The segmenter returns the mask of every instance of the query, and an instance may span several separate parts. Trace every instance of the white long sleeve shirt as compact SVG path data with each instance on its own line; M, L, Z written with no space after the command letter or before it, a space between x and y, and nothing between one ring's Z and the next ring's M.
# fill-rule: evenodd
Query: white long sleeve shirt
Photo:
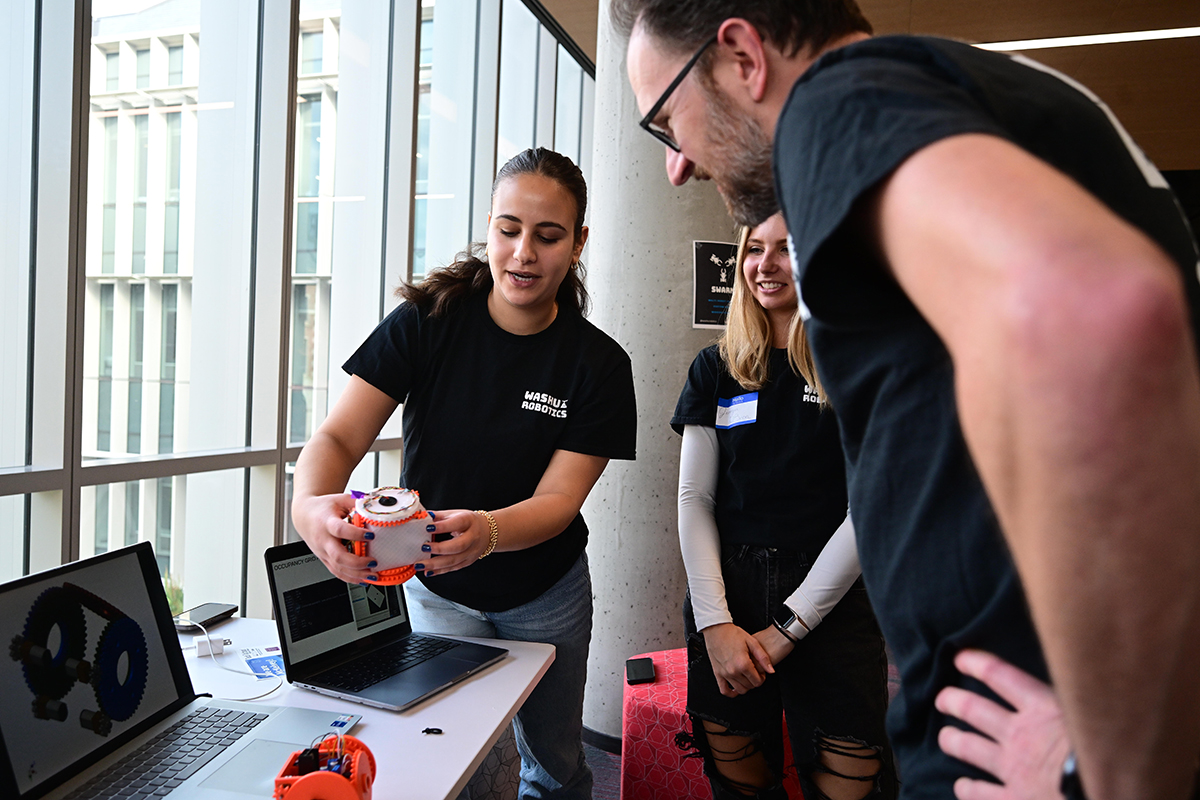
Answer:
M721 567L721 543L715 515L715 495L719 471L719 447L715 428L686 424L683 435L678 492L678 522L680 542L697 630L733 621L727 606ZM812 631L845 594L861 573L852 522L849 513L822 550L803 582L785 602Z

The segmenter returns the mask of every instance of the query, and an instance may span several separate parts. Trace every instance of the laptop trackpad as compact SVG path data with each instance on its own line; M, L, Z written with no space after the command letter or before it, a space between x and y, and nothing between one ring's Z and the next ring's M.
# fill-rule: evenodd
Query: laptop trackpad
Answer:
M274 780L292 753L299 749L296 744L259 739L251 742L236 755L200 784L207 789L217 789L265 798L274 796Z

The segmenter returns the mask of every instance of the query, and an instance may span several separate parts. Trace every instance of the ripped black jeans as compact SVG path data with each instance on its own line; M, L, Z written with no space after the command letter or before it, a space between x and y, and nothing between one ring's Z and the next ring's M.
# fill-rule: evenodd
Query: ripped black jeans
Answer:
M784 765L781 714L786 718L791 747L803 791L809 800L819 800L824 796L813 781L813 772L822 771L821 755L824 750L880 757L880 764L869 799L893 800L898 789L891 749L887 740L884 719L887 707L887 665L882 636L860 579L814 631L803 639L762 686L736 698L724 697L718 690L702 634L697 633L689 596L684 605L685 628L688 636L688 711L693 723L693 736L680 736L681 747L693 739L696 752L702 757L716 799L747 797L725 785L716 770L701 720L709 720L738 735L752 737L781 783ZM722 546L722 566L727 601L734 623L752 634L768 626L780 605L802 581L812 564L810 554L773 548L741 545ZM777 785L759 793L759 798L784 797ZM748 752L721 758L749 756Z

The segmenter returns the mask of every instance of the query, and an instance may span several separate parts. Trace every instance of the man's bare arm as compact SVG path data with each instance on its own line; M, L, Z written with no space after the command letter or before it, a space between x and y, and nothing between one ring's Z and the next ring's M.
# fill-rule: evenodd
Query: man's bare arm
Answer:
M899 283L944 341L954 362L957 400L964 435L1017 563L1077 753L1086 792L1095 800L1182 797L1191 785L1200 751L1200 685L1193 679L1200 647L1200 385L1180 275L1160 248L1065 176L1007 142L980 134L943 139L912 156L888 179L875 198L870 218L883 254Z

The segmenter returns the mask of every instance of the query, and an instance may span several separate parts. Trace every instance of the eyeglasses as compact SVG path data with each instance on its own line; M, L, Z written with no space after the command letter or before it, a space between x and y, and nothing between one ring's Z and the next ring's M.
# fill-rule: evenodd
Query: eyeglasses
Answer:
M654 125L653 121L667 100L692 69L705 51L718 40L718 36L714 35L700 47L669 85L657 101L639 123L642 128L676 152L680 152L681 148L665 130Z

